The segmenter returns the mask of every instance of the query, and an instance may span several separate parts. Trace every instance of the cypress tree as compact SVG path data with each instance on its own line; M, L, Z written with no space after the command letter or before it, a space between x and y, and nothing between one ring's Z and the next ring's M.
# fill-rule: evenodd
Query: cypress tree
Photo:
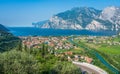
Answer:
M27 45L24 45L24 49L27 53Z
M41 53L43 58L44 58L45 54L45 46L43 42L42 51Z
M22 41L20 39L18 46L18 51L22 51Z

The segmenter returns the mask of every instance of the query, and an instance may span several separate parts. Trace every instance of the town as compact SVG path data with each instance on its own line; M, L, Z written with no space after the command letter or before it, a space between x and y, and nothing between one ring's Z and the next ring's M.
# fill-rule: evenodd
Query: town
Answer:
M45 43L46 44L49 46L48 50L51 50L51 48L55 50L55 56L61 57L68 56L66 57L68 61L81 61L89 63L92 63L93 59L88 56L81 55L80 53L77 53L82 50L83 49L81 49L76 46L72 44L68 41L69 37L65 36L57 37L38 37L40 36L34 37L31 36L27 37L18 37L22 39L22 43L24 47L25 45L29 48L33 48L38 49L42 47L41 44Z

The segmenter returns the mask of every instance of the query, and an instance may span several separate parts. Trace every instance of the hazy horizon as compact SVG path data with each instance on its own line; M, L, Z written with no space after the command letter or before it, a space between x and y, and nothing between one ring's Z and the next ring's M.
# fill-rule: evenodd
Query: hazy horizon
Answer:
M100 10L108 6L120 6L120 0L98 0L100 1L94 0L0 0L0 11L1 9L0 14L1 12L0 17L0 24L2 24L6 26L13 27L23 27L21 26L25 27L30 26L28 27L32 26L32 22L36 22L45 20L49 19L52 15L58 14L57 13L65 11L70 9L74 7L92 7L97 9L101 9Z

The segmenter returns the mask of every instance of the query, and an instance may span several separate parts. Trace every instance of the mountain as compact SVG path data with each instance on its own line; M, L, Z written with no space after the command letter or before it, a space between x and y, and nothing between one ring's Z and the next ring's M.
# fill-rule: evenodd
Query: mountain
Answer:
M10 50L14 48L18 47L19 43L21 40L17 37L16 37L7 31L10 31L4 27L4 26L0 24L0 52L2 52Z
M10 31L6 28L5 28L1 23L0 26L0 30L6 31Z
M108 7L103 10L100 15L100 19L107 20L114 24L113 26L112 24L112 30L115 30L113 29L118 30L120 29L120 7L110 6L112 7Z
M33 26L37 28L38 27L42 27L44 24L45 23L49 20L44 20L46 21L41 21L36 23L32 23Z
M119 7L115 7L111 6L112 7L108 7L102 10L98 10L90 7L79 7L73 8L70 10L64 11L66 12L59 13L55 15L48 20L41 23L41 22L34 23L33 25L38 27L39 28L44 28L59 29L68 29L83 30L83 29L88 30L97 30L95 31L104 30L119 30L120 28L120 16L117 15L120 15L120 9Z

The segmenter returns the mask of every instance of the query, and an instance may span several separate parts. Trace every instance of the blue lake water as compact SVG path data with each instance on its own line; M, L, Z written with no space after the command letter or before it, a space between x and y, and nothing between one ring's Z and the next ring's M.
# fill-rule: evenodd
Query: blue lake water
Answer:
M98 32L94 31L82 30L68 30L54 29L44 29L29 27L11 27L7 28L9 29L11 33L12 33L16 36L62 36L77 35L86 35L101 36L109 36L117 34L115 32L107 31L102 31Z

